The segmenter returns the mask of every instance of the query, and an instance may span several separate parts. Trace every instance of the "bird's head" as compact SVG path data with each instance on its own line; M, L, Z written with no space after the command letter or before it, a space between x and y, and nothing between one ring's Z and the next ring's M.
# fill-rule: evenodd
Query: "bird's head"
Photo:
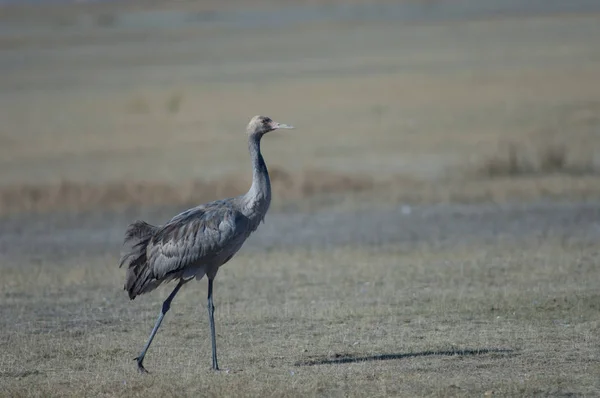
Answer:
M262 135L274 130L279 129L291 129L295 127L288 125L280 123L274 121L270 118L265 116L256 116L252 118L247 127L247 133L250 135L258 134L262 136Z

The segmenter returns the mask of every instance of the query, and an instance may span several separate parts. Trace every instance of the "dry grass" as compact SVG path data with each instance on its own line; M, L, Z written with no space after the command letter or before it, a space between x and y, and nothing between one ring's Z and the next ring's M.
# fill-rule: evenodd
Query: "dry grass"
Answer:
M583 176L597 176L600 172L600 168L594 160L593 154L588 151L584 153L578 153L572 149L568 143L550 143L542 144L532 153L528 153L522 144L508 143L496 155L484 160L476 172L483 177L495 178L504 177L543 176L560 174L560 175Z
M75 212L101 208L106 209L118 209L133 206L186 205L213 200L224 197L235 196L245 192L250 185L250 180L230 176L225 178L208 182L199 180L176 184L156 182L118 182L101 184L69 182L47 185L19 185L0 188L0 214L10 214L32 212L68 211ZM297 175L293 175L279 168L273 168L270 172L274 193L283 203L318 196L336 194L349 194L368 191L377 185L371 177L355 175L347 176L325 171L309 170Z
M5 396L77 396L86 395L137 396L221 395L264 396L469 396L493 393L501 396L562 395L595 395L599 393L599 323L597 253L594 247L546 239L542 241L454 247L448 250L433 247L336 249L328 252L297 250L242 255L220 272L216 286L217 329L220 361L224 371L216 374L209 370L210 348L204 302L206 283L188 285L175 302L146 360L151 376L137 375L133 358L142 346L170 286L130 302L120 288L123 274L114 267L115 258L71 259L62 264L40 263L4 267L0 290L3 302L0 377Z
M120 15L106 2L73 8L55 7L42 14L25 7L4 8L0 19L42 28L47 21L60 25L56 31L28 31L0 38L3 59L0 77L0 214L190 204L245 192L249 183L249 161L241 130L250 116L262 113L298 127L293 134L265 137L263 150L272 175L275 206L416 203L600 198L600 180L596 165L600 120L600 56L598 16L498 19L445 24L310 24L280 28L237 30L226 27L119 31ZM133 358L144 343L170 285L131 303L121 289L124 271L116 269L116 253L92 257L67 252L57 243L51 258L28 260L2 257L0 337L0 396L347 396L600 395L597 248L569 239L556 239L544 231L544 238L476 244L335 248L324 252L299 248L242 254L220 272L215 289L218 342L223 373L210 372L205 283L187 286L176 300L145 362L152 376L137 375ZM240 3L210 1L181 6L203 12ZM28 238L27 224L1 244ZM121 10L148 7L148 2L126 2ZM89 13L91 24L78 31L79 18Z
M400 175L378 180L368 175L344 174L315 170L294 174L275 167L271 172L275 209L294 207L309 210L331 207L339 208L366 204L399 204L480 203L504 203L518 201L536 201L542 198L558 200L594 200L600 197L600 178L594 170L568 169L568 174L563 169L546 173L519 169L515 172L509 172L512 165L505 163L506 158L494 158L490 163L486 163L474 173L470 170L466 178L452 178L434 181L419 180L405 175ZM190 206L225 197L235 196L245 192L251 183L248 179L229 176L215 181L197 180L172 184L161 182L131 182L89 183L68 182L44 185L13 185L0 188L0 215L65 211L75 213L98 209L117 210L133 207L174 206ZM486 178L473 178L473 174L477 175L484 170Z
M266 32L262 30L194 29L134 33L90 29L83 35L18 35L6 40L26 41L6 44L6 56L17 62L21 50L32 56L29 63L0 76L6 95L0 95L0 213L65 210L164 204L185 205L244 192L248 187L249 163L242 130L249 117L260 112L299 127L293 133L268 136L262 148L273 175L276 205L294 202L327 203L360 200L414 203L596 198L600 197L600 180L595 155L600 149L600 90L592 82L600 80L599 48L591 33L598 29L597 16L466 22L460 30L449 26L334 25L298 26ZM357 53L348 37L361 36L363 53ZM79 50L93 45L100 52L82 57ZM505 50L499 61L495 45ZM52 51L36 51L49 45Z

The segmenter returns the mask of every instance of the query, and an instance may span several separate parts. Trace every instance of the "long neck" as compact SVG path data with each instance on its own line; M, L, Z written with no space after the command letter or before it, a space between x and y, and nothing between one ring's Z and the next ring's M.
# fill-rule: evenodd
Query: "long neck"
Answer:
M249 217L257 217L262 220L270 204L271 198L271 186L268 171L260 150L261 135L252 133L249 137L249 150L251 158L253 171L252 185L249 190L244 196L244 207Z

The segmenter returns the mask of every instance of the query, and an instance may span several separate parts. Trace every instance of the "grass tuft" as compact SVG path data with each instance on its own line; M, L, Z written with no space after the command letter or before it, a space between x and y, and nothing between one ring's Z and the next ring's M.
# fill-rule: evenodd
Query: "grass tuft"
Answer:
M501 177L542 176L557 174L576 176L587 176L600 174L600 168L594 161L593 156L586 153L571 151L568 145L564 143L555 143L541 144L533 151L528 151L527 146L520 143L511 142L506 145L495 155L485 158L477 167L477 174L482 177L496 178Z
M167 112L171 114L175 114L179 112L182 104L183 102L184 97L183 93L179 92L178 92L171 94L168 98L165 105Z

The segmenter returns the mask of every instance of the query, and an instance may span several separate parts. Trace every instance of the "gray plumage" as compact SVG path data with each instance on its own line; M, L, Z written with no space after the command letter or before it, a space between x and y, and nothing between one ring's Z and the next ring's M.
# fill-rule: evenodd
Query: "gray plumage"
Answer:
M137 358L139 371L144 371L143 362L145 354L153 339L172 300L183 284L193 279L201 280L206 274L209 283L208 304L213 350L213 369L218 369L214 331L214 307L212 303L212 287L214 279L220 266L228 262L239 250L250 234L256 230L268 211L271 199L271 188L267 168L260 151L260 142L263 135L275 129L293 127L275 122L268 117L256 116L248 123L249 147L253 168L252 185L246 194L200 205L179 214L162 226L154 226L142 221L137 221L130 225L125 234L124 244L125 248L120 261L120 266L127 265L125 288L132 300L137 296L152 291L161 284L173 280L178 280L178 284L165 302L155 326L145 347Z

